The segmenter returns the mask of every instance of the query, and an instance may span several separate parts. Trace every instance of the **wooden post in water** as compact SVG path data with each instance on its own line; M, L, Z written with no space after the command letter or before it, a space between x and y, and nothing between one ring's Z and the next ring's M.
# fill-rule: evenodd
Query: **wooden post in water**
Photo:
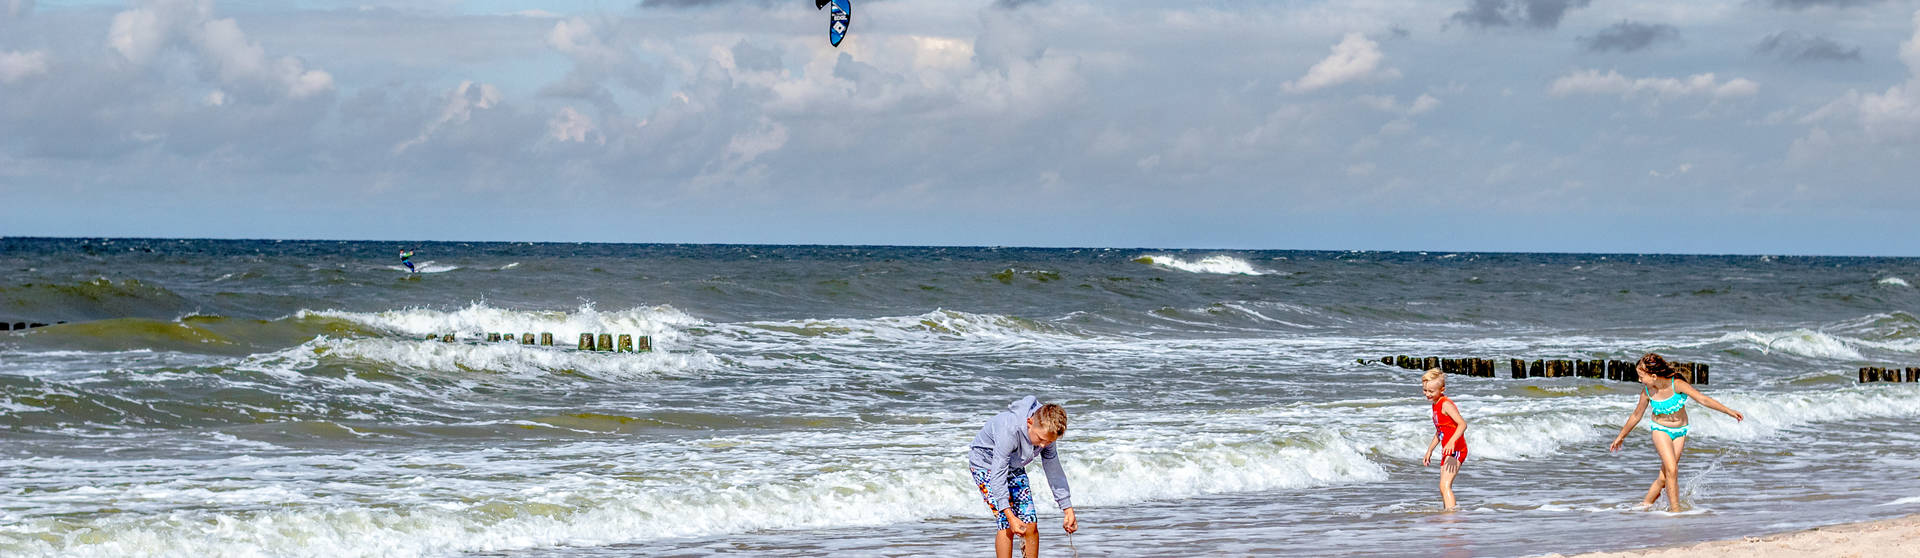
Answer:
M490 332L487 336L488 342L495 342L499 341L500 337L499 333L494 333Z
M650 339L650 336L643 335L638 338L638 345L637 350L640 352L651 352L652 350Z
M529 332L525 333L521 336L521 344L526 345L533 345L535 342L535 337L533 333Z
M1694 368L1694 375L1696 379L1693 383L1704 385L1709 384L1709 365L1706 363L1695 363Z
M1909 367L1905 369L1905 380L1909 383L1913 383L1920 382L1920 367Z
M1426 357L1422 363L1422 370L1438 368L1440 359L1437 357Z
M553 335L549 332L544 332L540 334L540 345L545 346L553 346Z
M445 335L441 338L442 342L451 343L455 341L455 335L450 333Z
M611 334L601 333L598 337L598 343L597 350L602 351L613 351L613 339Z
M579 338L578 349L581 350L590 351L594 350L594 343L593 334L589 333L581 333Z
M1532 378L1545 377L1544 360L1535 359L1529 366L1528 371L1528 377Z
M620 334L618 338L617 349L620 352L633 352L633 338L631 334Z
M1524 360L1520 359L1515 359L1509 358L1510 376L1514 379L1523 379L1527 377L1526 370L1526 364Z

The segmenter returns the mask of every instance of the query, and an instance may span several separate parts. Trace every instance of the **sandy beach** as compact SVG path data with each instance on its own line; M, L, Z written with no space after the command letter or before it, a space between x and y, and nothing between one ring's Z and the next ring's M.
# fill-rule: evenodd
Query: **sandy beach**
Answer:
M1679 557L1732 556L1759 558L1812 557L1920 557L1920 514L1901 518L1870 522L1834 525L1809 530L1684 545L1630 551L1580 554L1571 558ZM1548 558L1567 558L1559 554L1549 554Z

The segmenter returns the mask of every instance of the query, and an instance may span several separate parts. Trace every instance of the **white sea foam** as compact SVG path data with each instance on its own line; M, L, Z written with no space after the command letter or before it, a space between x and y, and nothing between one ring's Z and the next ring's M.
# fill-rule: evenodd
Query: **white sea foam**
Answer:
M711 371L720 368L719 362L705 351L627 353L580 351L570 347L548 347L503 343L470 344L388 339L336 339L321 337L287 351L321 354L335 358L357 358L410 370L473 370L527 374L542 374L561 371L569 371L604 379L626 379Z
M1875 283L1881 286L1894 287L1911 287L1911 285L1906 281L1898 277L1892 277L1890 276L1879 280Z
M1195 273L1251 275L1264 275L1271 272L1256 269L1247 261L1225 255L1213 255L1191 262L1169 255L1141 255L1134 260L1155 265Z
M1910 353L1920 353L1920 340L1874 341L1804 329L1785 332L1757 332L1745 330L1724 335L1708 343L1737 343L1755 346L1768 353L1777 352L1810 358L1853 361L1865 360L1866 356L1859 352L1861 348Z
M1790 332L1770 333L1743 331L1727 334L1713 341L1719 343L1738 343L1754 345L1766 352L1779 352L1802 357L1841 360L1860 360L1865 357L1853 346L1858 340L1848 339L1817 331L1805 329L1799 329Z
M426 309L409 309L370 313L329 310L302 310L295 314L296 318L321 317L344 320L410 337L454 333L462 338L489 333L554 333L557 343L571 343L582 333L651 335L656 347L678 341L680 328L705 323L669 306L611 311L600 311L585 305L572 312L528 311L497 308L476 302L463 309L450 312Z
M978 428L973 421L938 416L932 424L756 434L670 442L584 443L529 452L488 449L458 452L119 462L0 458L23 482L48 477L101 479L46 505L72 509L108 503L130 511L74 523L40 519L0 527L0 553L29 556L424 556L575 545L592 546L765 530L836 528L985 515L952 433ZM1385 481L1389 473L1371 454L1415 462L1431 434L1426 406L1409 398L1409 404L1293 404L1255 409L1181 412L1089 411L1076 418L1080 436L1060 446L1077 505L1095 507L1201 496ZM1545 399L1466 397L1460 401L1470 423L1469 442L1477 458L1507 460L1542 458L1565 444L1599 443L1612 434L1632 397L1570 397ZM1783 393L1716 392L1717 397L1749 414L1743 424L1701 410L1693 415L1702 437L1758 442L1783 429L1812 423L1920 416L1920 390L1859 388L1827 392ZM1052 509L1044 476L1036 463L1028 468L1041 509ZM220 511L204 509L207 501L221 502Z

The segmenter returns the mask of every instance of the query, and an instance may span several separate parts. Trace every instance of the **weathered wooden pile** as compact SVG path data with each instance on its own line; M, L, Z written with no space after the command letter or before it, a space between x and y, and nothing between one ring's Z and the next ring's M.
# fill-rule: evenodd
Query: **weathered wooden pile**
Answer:
M625 334L606 334L582 333L579 338L577 349L585 351L627 352L652 352L650 336ZM517 336L512 333L486 333L486 341L496 343L517 341L523 345L536 345L536 337L534 333L524 333ZM554 346L554 337L552 333L539 333L537 344L541 346ZM441 336L427 335L428 341L456 342L455 334L446 334Z
M1564 359L1555 360L1537 359L1530 361L1509 358L1506 363L1510 376L1515 379L1534 378L1577 377L1631 382L1638 380L1633 361ZM1400 355L1380 358L1377 362L1406 369L1423 370L1438 368L1444 373L1478 377L1496 377L1497 360L1492 359L1470 358L1416 357ZM1681 371L1681 377L1695 384L1708 384L1711 369L1707 363L1674 362L1672 366Z
M1862 367L1859 371L1859 382L1863 383L1884 382L1898 383L1903 382L1911 383L1920 382L1920 367L1908 367L1903 370L1898 368Z

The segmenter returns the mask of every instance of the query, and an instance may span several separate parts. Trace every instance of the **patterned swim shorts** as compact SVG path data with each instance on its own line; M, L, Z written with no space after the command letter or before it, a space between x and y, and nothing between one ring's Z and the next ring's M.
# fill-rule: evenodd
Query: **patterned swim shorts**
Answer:
M1007 473L1007 482L1009 501L1015 512L1023 521L1030 523L1037 522L1037 517L1028 478L1025 469L1009 469ZM994 514L999 529L1006 530L1012 528L1004 515L993 509L993 504L988 487L988 476L985 470L970 467L972 477L982 494L984 500Z

